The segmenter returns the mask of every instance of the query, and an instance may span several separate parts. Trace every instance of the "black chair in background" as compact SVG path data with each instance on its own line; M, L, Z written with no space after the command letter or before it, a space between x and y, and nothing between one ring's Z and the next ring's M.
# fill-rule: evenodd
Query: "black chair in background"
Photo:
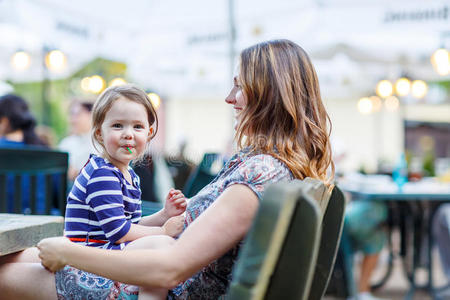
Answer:
M198 166L193 170L188 179L183 189L183 192L186 197L189 198L197 194L201 189L212 181L216 177L217 173L211 169L213 165L219 158L220 160L220 155L217 153L205 153L202 160Z
M30 148L25 149L17 148L0 148L0 212L5 213L9 212L18 213L24 213L24 209L22 201L22 192L28 192L30 201L29 206L25 212L32 214L37 214L37 192L45 192L45 214L49 214L54 213L54 209L58 209L60 215L64 216L66 203L67 189L68 153L38 148ZM27 178L28 182L27 186L27 190L23 190L22 178ZM44 185L38 184L38 177L44 177ZM8 207L8 202L12 202L13 207ZM13 186L9 186L10 181L14 182ZM13 202L7 199L12 196Z

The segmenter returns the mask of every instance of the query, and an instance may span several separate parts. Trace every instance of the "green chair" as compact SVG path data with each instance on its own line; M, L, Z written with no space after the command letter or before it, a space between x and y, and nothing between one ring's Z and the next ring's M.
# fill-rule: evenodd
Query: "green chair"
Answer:
M184 195L189 198L197 194L202 188L208 184L215 178L217 174L212 170L211 171L212 166L216 160L220 159L219 154L215 153L205 153L202 160L199 164L192 172L189 176L183 190Z
M42 193L42 186L37 183L37 176L44 176L45 180L44 188L45 196L45 213L50 215L52 208L59 208L60 214L64 216L65 210L67 187L68 153L38 148L30 148L25 149L15 148L0 148L0 212L11 212L11 209L8 210L8 196L10 196L8 190L13 189L13 195L14 199L12 213L23 213L22 200L22 187L21 182L23 177L30 177L28 188L30 195L30 214L36 214L37 194L38 188ZM8 178L14 178L14 187L7 186Z
M276 183L267 189L256 217L240 251L238 260L233 271L233 279L226 297L231 300L244 299L264 299L268 300L289 299L304 300L308 297L318 253L320 236L320 224L322 213L316 200L307 193L308 183L300 181Z
M343 194L338 187L334 187L323 217L321 232L321 238L318 257L310 293L308 300L318 300L322 299L327 287L334 265L340 241L344 221L345 207L345 199Z

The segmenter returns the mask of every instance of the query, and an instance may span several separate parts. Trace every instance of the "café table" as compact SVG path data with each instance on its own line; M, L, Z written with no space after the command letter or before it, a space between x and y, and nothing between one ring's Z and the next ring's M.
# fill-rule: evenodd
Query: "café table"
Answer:
M410 288L404 299L412 299L416 290L421 289L427 291L433 299L438 299L437 290L433 284L433 272L432 249L433 245L432 224L434 215L440 205L450 201L450 183L439 182L435 179L427 178L417 182L409 182L400 187L395 184L389 176L377 175L352 175L339 182L340 188L351 195L351 198L360 201L380 201L386 203L389 210L388 232L390 237L393 229L398 226L400 230L400 255L402 259L404 272L410 285ZM416 280L418 270L423 267L427 273L427 280L423 285L419 285ZM390 265L386 276L389 276L392 269L393 248L389 237ZM421 260L421 253L426 252L426 258ZM407 252L413 254L408 258Z
M12 253L17 252L36 245L41 239L49 237L59 236L63 236L64 218L60 216L36 215L10 214L0 213L0 256L6 255Z

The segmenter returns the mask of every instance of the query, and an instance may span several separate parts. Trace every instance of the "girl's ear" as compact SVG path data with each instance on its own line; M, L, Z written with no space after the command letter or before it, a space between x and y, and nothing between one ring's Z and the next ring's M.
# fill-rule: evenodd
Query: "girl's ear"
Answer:
M151 139L153 135L153 127L150 127L149 132L147 139L147 141L148 143Z
M97 129L95 132L95 135L97 139L99 142L103 142L103 139L101 133L101 129Z

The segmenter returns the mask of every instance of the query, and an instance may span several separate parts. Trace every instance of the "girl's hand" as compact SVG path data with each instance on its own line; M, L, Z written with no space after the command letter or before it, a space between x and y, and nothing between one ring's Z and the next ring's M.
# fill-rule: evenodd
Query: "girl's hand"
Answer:
M54 237L52 238L47 238L42 240L37 244L37 248L41 251L39 253L39 257L41 260L41 264L47 269L52 272L55 272L63 268L67 263L65 259L62 251L73 245L71 241L65 237Z
M166 198L166 202L164 207L165 213L166 214L168 218L180 215L181 214L186 210L187 202L185 197L183 194L180 190L171 189L168 194Z
M170 236L173 237L177 237L183 230L184 221L184 217L183 215L179 215L179 216L172 217L166 221L166 222L162 227L165 232L165 234Z

